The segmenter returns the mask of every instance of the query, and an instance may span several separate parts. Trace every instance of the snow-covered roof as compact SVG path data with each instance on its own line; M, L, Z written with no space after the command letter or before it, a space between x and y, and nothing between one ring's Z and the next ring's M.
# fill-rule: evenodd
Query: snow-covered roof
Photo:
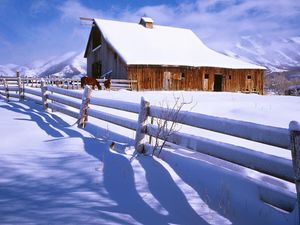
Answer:
M154 25L152 29L149 29L137 23L132 23L98 19L94 19L102 34L105 39L120 56L127 65L158 65L181 66L204 67L215 67L239 69L265 69L265 67L259 66L245 62L226 56L208 48L203 43L191 30L187 29L164 26Z
M143 17L140 19L146 22L153 23L154 22L152 18L148 17Z

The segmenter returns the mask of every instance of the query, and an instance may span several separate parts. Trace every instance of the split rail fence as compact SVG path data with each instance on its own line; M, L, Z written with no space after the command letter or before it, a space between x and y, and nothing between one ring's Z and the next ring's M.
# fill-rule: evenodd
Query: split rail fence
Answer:
M62 78L52 78L26 77L28 78L24 78L20 79L25 83L26 86L31 87L40 88L43 79L44 83L48 85L55 86L66 89L81 89L81 83L79 77L78 79ZM121 89L132 90L138 90L138 82L135 80L114 79L113 79L111 81L111 90L117 90ZM104 84L105 79L97 79L102 89L105 89ZM6 78L12 80L17 78Z
M233 120L184 111L177 112L176 119L170 118L170 109L154 106L142 98L140 104L127 102L116 100L110 100L91 96L92 91L87 85L83 93L76 91L68 90L54 86L48 85L42 81L39 88L30 88L19 78L13 81L0 79L0 94L7 100L11 97L22 99L30 99L42 104L45 110L50 109L60 112L75 118L79 127L84 127L88 117L92 117L136 131L135 148L139 152L153 148L147 141L149 136L161 139L167 137L167 141L185 148L215 157L289 182L295 183L297 195L291 192L281 190L275 186L261 182L257 182L260 192L260 199L269 204L291 213L296 208L299 212L300 198L300 125L297 121L292 121L288 129L274 127L247 122ZM291 152L292 160L282 158L264 153L251 150L245 146L243 147L180 132L173 132L167 135L160 131L158 127L148 122L150 118L158 118L169 121L172 120L177 123L220 133L268 145L285 149ZM138 121L105 112L95 109L93 109L89 106L99 106L108 108L138 114Z

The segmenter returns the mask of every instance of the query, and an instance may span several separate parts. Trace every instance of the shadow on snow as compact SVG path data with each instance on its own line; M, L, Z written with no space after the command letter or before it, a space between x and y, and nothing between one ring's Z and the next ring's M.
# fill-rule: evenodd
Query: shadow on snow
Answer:
M81 139L86 152L101 163L102 171L91 171L91 164L96 163L89 157L67 152L54 157L31 156L24 154L17 165L9 165L5 159L0 159L1 168L5 185L0 185L0 205L1 223L17 224L21 222L26 223L39 222L43 224L54 224L63 222L73 224L102 224L106 222L113 224L167 224L171 223L178 224L211 224L202 219L190 205L185 195L172 178L168 170L157 161L150 157L139 157L131 162L131 155L125 155L126 147L130 147L132 140L110 131L113 141L130 144L116 144L116 150L110 150L108 140L85 136L56 115L43 112L40 106L23 102L28 108L18 103L10 102L0 107L29 117L29 119L15 118L19 120L25 120L36 123L38 127L54 139L46 142L55 146L63 139L70 139L71 143L75 137ZM22 171L24 167L30 170L30 164L33 160L42 169L40 174L31 175ZM151 199L155 199L159 207L154 206L145 200L145 195L150 195ZM145 181L136 180L137 173L143 173ZM145 184L150 192L142 195L140 192ZM92 133L96 128L91 125L86 130ZM104 134L105 129L98 127L98 134ZM41 172L44 170L48 171L46 176ZM161 208L168 212L162 214Z

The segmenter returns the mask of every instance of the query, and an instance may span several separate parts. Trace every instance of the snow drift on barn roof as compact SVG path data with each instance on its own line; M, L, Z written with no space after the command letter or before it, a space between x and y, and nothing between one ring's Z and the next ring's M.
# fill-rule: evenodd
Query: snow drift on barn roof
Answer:
M181 66L204 67L215 67L239 69L265 69L265 67L259 66L241 61L224 55L212 50L205 46L202 42L191 30L187 29L177 28L165 26L154 25L152 29L147 28L142 25L135 23L122 22L99 19L93 19L99 28L104 38L120 56L124 60L127 65L152 65Z

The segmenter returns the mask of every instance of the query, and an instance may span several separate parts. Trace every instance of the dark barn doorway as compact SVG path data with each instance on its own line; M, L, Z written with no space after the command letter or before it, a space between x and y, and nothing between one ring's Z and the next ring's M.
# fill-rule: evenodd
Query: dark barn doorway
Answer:
M102 67L101 62L96 62L92 64L92 77L97 79L100 78L102 70Z
M222 75L215 74L214 79L214 91L222 91L222 87L223 77Z

